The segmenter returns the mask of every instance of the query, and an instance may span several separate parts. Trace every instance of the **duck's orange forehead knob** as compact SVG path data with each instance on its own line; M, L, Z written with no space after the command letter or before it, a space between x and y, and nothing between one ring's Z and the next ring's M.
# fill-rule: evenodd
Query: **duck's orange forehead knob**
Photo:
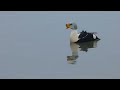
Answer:
M66 29L70 28L70 23L67 23L66 25Z

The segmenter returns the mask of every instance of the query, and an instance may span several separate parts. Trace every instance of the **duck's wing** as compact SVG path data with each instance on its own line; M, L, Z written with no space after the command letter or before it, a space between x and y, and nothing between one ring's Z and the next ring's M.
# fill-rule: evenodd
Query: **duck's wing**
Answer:
M86 38L84 37L88 36L89 33L85 32L87 31L83 31L79 33L78 38L81 39Z
M97 37L94 33L96 32L91 32L93 33L89 32L83 31L79 34L78 38L79 38L78 42L84 42L91 41L97 39Z

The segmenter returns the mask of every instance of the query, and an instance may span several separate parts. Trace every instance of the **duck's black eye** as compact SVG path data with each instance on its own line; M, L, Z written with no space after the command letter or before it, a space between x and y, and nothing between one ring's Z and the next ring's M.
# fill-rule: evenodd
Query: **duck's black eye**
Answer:
M72 25L71 23L70 25Z

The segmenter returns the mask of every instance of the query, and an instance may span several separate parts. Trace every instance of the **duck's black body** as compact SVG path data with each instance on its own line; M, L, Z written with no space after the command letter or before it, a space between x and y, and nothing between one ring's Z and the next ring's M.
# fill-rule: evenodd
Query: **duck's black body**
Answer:
M80 39L75 43L88 42L88 41L101 40L93 33L89 33L85 31L82 31L78 37ZM95 39L93 36L93 35L96 37Z

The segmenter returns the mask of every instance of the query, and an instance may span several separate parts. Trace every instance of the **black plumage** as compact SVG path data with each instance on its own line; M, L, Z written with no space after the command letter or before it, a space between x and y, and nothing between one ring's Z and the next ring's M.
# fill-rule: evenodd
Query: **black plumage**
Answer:
M100 40L95 34L96 38L94 40L93 35L93 33L89 33L85 31L82 31L78 37L80 39L76 42L85 42L89 41Z

